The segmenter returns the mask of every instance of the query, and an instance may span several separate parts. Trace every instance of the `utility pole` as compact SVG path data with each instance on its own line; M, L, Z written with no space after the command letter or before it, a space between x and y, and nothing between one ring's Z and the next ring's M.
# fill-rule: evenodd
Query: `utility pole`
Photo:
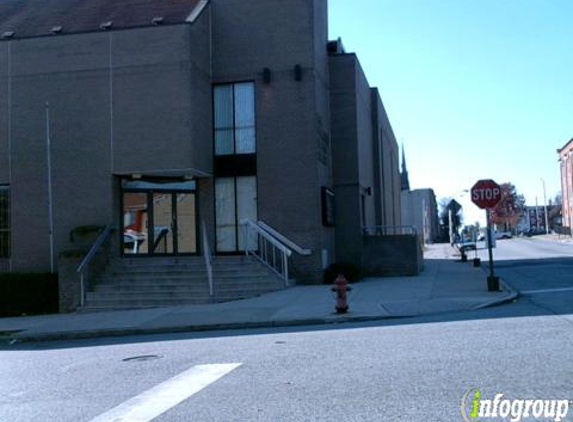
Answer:
M546 234L549 234L548 214L547 208L546 189L545 182L543 178L541 178L541 179L543 186L544 204L545 224L546 230Z
M539 214L538 203L538 199L536 195L535 202L535 207L536 225L536 230L540 229L539 228Z
M48 202L48 213L50 253L50 269L51 273L55 273L54 246L54 233L53 210L52 176L51 148L50 127L50 111L48 102L45 103L46 137L47 167Z

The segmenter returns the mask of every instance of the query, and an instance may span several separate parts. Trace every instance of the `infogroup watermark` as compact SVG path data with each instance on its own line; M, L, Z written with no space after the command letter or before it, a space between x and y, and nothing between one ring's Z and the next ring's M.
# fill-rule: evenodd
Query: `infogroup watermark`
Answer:
M501 419L507 419L512 422L519 422L525 419L537 421L545 420L559 422L565 418L569 412L570 400L566 399L511 399L507 398L501 393L497 393L491 398L485 398L480 389L470 389L462 396L461 413L464 421L468 422L472 422L494 418Z

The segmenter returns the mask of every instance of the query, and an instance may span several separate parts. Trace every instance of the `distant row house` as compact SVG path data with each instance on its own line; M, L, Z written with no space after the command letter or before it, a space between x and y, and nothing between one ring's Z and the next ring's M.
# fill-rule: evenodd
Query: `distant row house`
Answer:
M562 203L562 224L565 229L566 227L570 234L573 227L573 138L557 151L559 158L561 181Z

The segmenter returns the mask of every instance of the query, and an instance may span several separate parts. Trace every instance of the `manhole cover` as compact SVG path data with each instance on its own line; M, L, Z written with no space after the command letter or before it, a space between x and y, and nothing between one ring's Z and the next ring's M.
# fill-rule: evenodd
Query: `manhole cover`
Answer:
M126 362L137 361L147 361L159 359L163 357L164 356L158 355L141 355L139 356L135 356L122 359L122 361Z

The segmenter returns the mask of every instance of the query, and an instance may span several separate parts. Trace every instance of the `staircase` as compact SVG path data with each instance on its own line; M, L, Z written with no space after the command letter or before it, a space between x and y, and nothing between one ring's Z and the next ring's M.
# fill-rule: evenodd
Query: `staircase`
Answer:
M211 303L208 281L203 257L166 257L145 259L115 258L111 260L103 273L90 286L86 294L86 302L82 310L89 311L96 311L176 306L181 305ZM243 256L215 256L212 264L214 292L213 302L222 302L252 297L284 288L284 282L265 266L254 258L242 255Z

